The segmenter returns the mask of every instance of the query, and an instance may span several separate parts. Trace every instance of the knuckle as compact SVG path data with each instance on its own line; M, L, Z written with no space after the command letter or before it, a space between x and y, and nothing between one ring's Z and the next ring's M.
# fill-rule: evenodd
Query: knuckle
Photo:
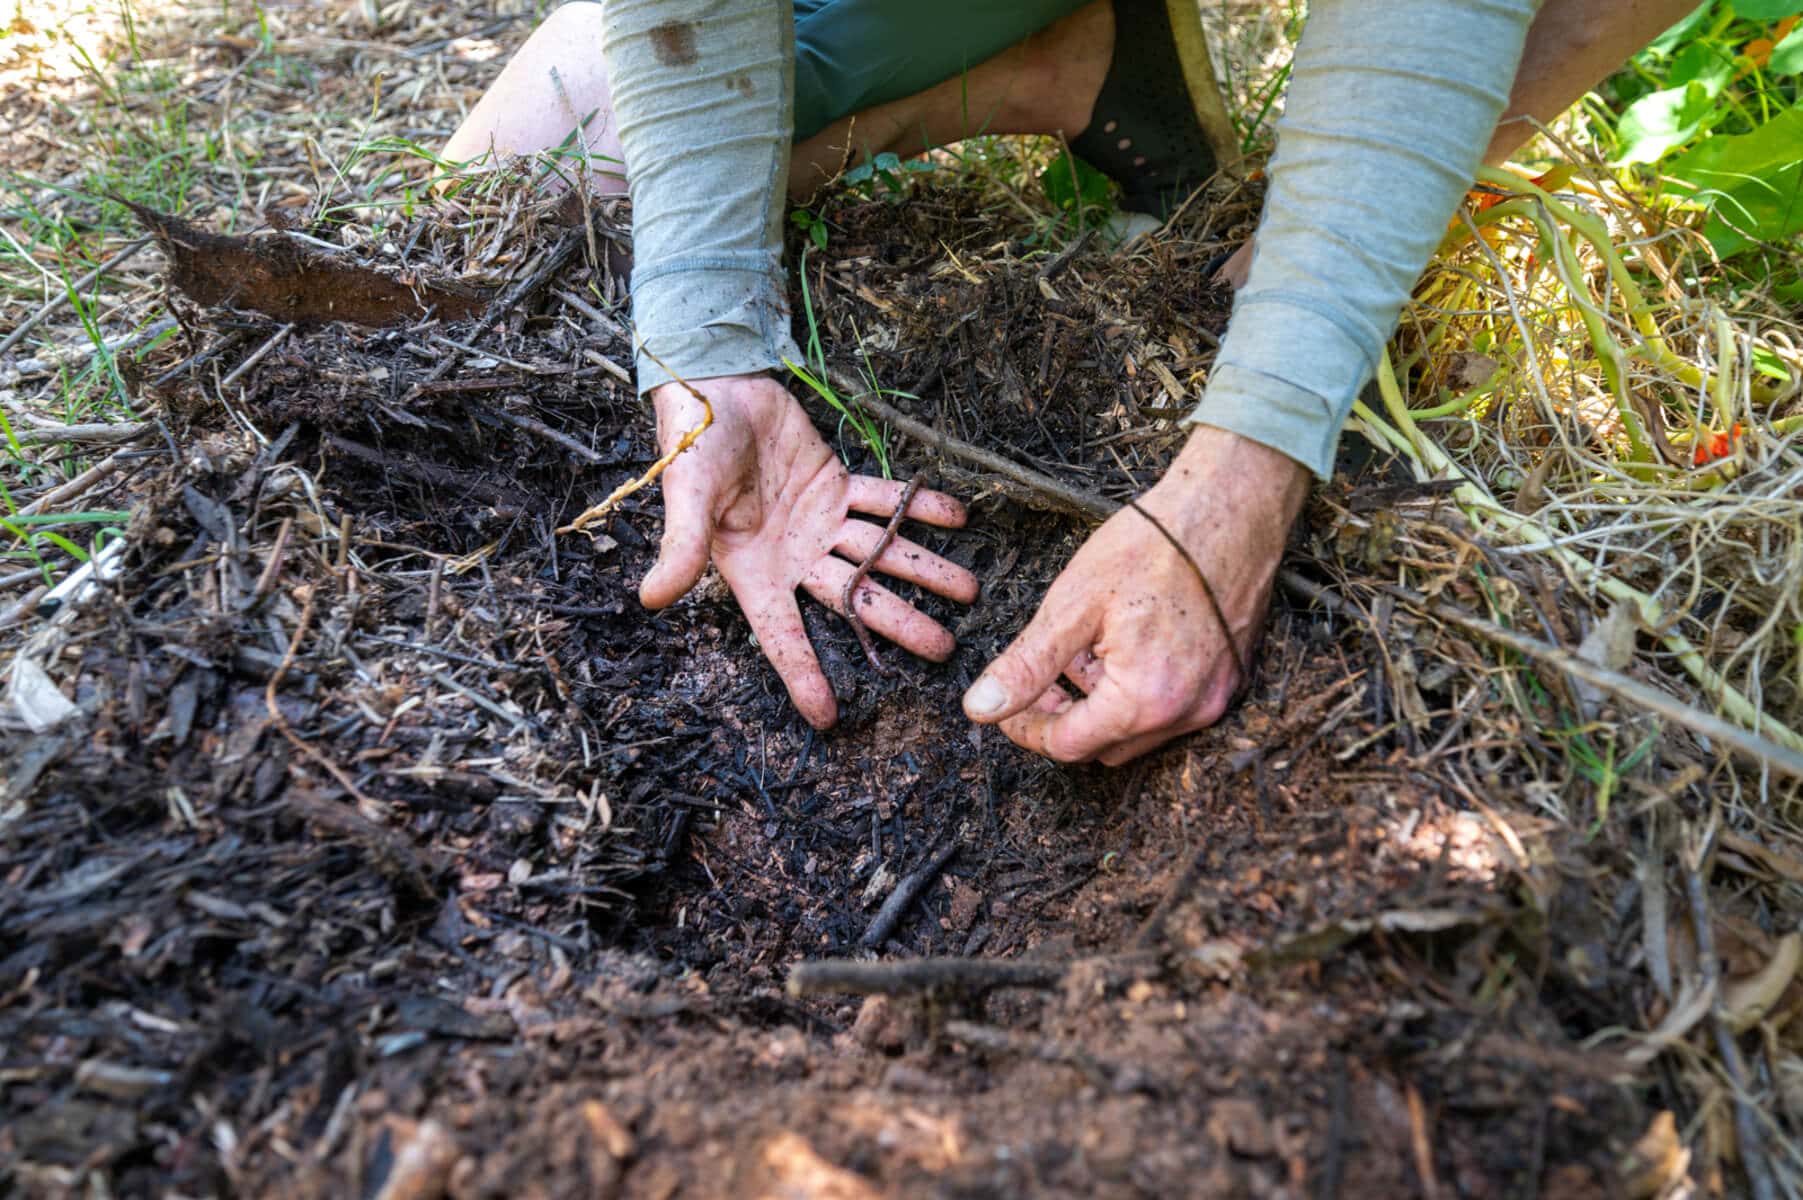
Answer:
M1087 749L1075 743L1067 732L1055 727L1044 743L1043 751L1046 757L1063 764L1072 764L1084 761L1092 755Z
M1212 726L1225 716L1231 704L1233 694L1230 688L1214 688L1204 699L1198 708L1196 718L1199 723L1198 727Z
M1141 732L1152 732L1166 728L1183 720L1191 711L1192 703L1188 696L1169 688L1162 688L1143 700L1140 706L1140 720L1135 724Z

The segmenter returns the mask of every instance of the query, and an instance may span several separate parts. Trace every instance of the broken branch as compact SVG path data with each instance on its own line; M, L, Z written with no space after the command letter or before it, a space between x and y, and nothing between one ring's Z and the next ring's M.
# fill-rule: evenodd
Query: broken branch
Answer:
M698 425L682 434L675 446L656 461L640 476L623 484L600 503L586 510L567 525L555 530L560 534L585 531L587 527L607 517L624 499L652 483L713 424L714 416L712 407L706 396L684 379L678 376L642 343L638 347L703 406L703 417Z

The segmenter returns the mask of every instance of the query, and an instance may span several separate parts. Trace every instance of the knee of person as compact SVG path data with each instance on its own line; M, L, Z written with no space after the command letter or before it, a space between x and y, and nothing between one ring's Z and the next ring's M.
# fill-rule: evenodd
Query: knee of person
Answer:
M601 0L570 0L552 11L538 27L537 33L554 33L560 36L579 37L591 36L598 39L602 31L604 7Z

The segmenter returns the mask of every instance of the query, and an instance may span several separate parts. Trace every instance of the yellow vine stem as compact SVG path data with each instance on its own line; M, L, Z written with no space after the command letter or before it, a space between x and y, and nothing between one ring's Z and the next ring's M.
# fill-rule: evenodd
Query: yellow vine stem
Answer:
M1590 244L1605 266L1613 283L1621 291L1628 318L1641 339L1632 351L1689 386L1701 390L1704 381L1701 370L1672 351L1658 330L1652 309L1622 257L1615 249L1603 221L1563 203L1532 182L1514 174L1485 167L1477 173L1481 182L1535 199L1538 211L1524 210L1546 236L1559 244L1553 224L1561 221ZM1753 401L1768 406L1787 395L1793 380L1780 383L1755 378L1749 381ZM1507 201L1478 216L1480 226L1508 214L1509 205Z
M624 499L653 482L683 453L689 450L714 421L713 409L706 396L674 372L641 342L639 348L703 406L703 417L699 424L684 433L673 448L657 460L640 476L621 485L602 501L586 510L568 524L555 530L559 534L585 531L587 527L607 517Z
M1657 600L1594 566L1590 561L1557 544L1554 533L1539 521L1504 508L1454 462L1438 444L1419 430L1405 403L1386 350L1375 378L1393 427L1361 403L1354 403L1354 415L1386 442L1404 452L1426 475L1457 480L1453 495L1477 531L1493 530L1521 543L1538 542L1570 577L1587 583L1603 595L1630 606L1643 629L1653 631L1728 718L1791 749L1803 752L1803 736L1768 716L1707 663L1695 644L1674 629L1662 632L1669 616Z

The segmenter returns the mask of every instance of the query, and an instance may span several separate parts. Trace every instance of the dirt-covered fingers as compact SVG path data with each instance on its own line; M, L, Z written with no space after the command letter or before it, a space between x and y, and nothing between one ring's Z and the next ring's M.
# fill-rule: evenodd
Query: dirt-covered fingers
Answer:
M1134 703L1105 675L1085 699L1048 709L1042 702L1000 723L1003 733L1023 748L1059 762L1071 763L1089 761L1142 734L1137 726Z
M854 475L850 478L847 499L850 510L874 516L887 517L895 511L907 486L906 482ZM950 495L922 487L915 495L909 505L907 518L944 528L962 528L968 519L964 505Z
M867 576L858 586L853 596L859 617L870 630L920 656L935 661L947 660L955 649L955 639L943 626ZM829 555L821 559L803 580L803 588L817 600L844 616L843 590L855 571L852 565Z
M1102 679L1103 673L1102 663L1091 650L1086 649L1079 652L1063 672L1064 677L1086 695L1092 692Z
M874 569L884 574L916 584L955 601L968 604L977 599L978 581L970 572L909 540L898 536L889 545L874 565ZM835 549L855 565L863 562L882 540L883 528L865 521L848 519L843 525Z
M805 632L796 597L792 591L762 594L753 599L735 589L735 594L765 656L776 670L797 709L808 722L817 729L829 729L837 720L836 699Z

